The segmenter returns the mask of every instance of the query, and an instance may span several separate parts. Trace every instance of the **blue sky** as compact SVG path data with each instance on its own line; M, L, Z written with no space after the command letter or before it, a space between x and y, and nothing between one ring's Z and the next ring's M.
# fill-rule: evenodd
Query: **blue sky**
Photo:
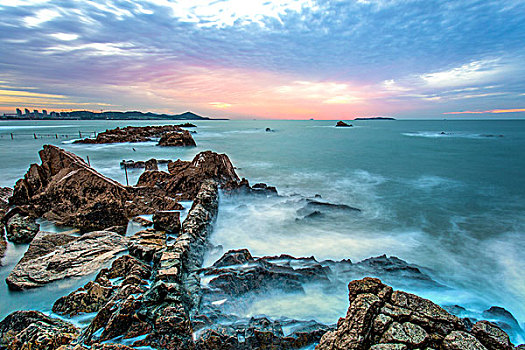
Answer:
M238 0L228 1L190 1L144 0L139 2L119 0L87 1L1 0L0 7L0 110L11 113L16 106L41 109L142 110L175 113L190 110L204 115L237 118L316 118L333 119L380 115L410 118L525 117L525 1L422 1L378 0L332 1L297 0L261 1Z

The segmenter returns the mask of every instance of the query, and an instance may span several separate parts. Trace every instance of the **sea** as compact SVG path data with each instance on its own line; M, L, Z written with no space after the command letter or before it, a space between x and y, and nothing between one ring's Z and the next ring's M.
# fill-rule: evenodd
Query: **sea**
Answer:
M135 184L142 170L128 169L128 178L119 164L122 160L173 159L191 160L200 151L210 150L228 155L240 177L246 177L251 184L263 182L276 187L281 197L221 197L218 217L210 241L219 249L207 255L205 265L210 265L228 249L248 248L254 256L289 254L298 257L315 257L318 261L348 259L354 262L380 255L395 256L418 267L445 288L429 288L406 281L393 281L393 287L416 293L441 305L460 305L473 315L479 315L491 306L500 306L511 312L524 329L525 318L525 120L374 120L352 121L353 127L345 128L335 127L336 121L245 120L193 121L197 148L158 147L155 142L94 145L71 143L76 139L116 127L171 124L165 121L0 121L0 186L13 186L26 172L30 164L39 162L38 152L44 144L54 144L87 159L97 171L124 184ZM333 323L347 311L348 297L345 287L333 294L314 288L300 295L270 294L255 300L241 312L248 316L287 317ZM92 276L53 283L41 289L22 292L9 292L4 279L28 247L9 243L0 271L0 319L16 309L35 309L49 313L55 300L87 282ZM325 201L360 208L361 212L345 212L319 220L301 220L293 198L317 196ZM42 230L68 230L42 221ZM513 342L524 342L523 336L514 335Z

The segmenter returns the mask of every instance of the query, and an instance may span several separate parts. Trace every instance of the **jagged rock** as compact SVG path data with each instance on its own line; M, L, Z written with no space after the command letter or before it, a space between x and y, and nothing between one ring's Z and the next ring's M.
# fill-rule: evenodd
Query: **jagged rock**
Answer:
M513 348L508 335L502 330L494 324L487 321L479 321L473 325L471 332L487 349L492 350L512 350Z
M363 279L350 282L349 287L349 298L350 304L346 316L340 319L336 330L325 334L316 348L317 350L368 349L393 349L407 347L411 349L417 348L421 349L428 348L451 350L461 350L508 349L500 346L508 343L508 337L503 331L487 322L479 323L473 329L472 333L465 332L465 327L460 319L450 314L440 307L428 300L406 292L395 291L377 279L367 277ZM492 344L486 348L482 343Z
M258 183L252 186L250 186L249 182L246 178L242 178L241 181L233 180L227 182L222 185L222 190L226 193L231 195L234 194L250 194L270 196L278 195L277 189L275 187L262 183Z
M36 311L17 311L12 313L0 322L0 348L5 348L9 350L31 350L35 349L44 350L51 350L58 349L60 346L68 344L78 336L79 332L72 324L58 319L52 318Z
M230 326L217 326L211 329L207 329L203 331L196 343L196 349L201 350L221 350L234 349L238 350L265 349L296 349L305 348L318 342L321 336L330 328L315 322L295 322L300 324L293 326L294 330L291 334L284 336L282 328L284 325L289 326L278 321L271 321L266 318L251 318L248 323L237 323Z
M153 222L142 217L138 216L137 216L133 218L132 217L132 221L139 224L140 225L145 227L152 226L153 224Z
M158 162L157 160L152 158L153 159L150 159L145 162L145 167L144 165L145 171L157 171L158 169Z
M11 216L7 222L6 231L8 240L14 243L30 243L37 234L39 230L39 225L36 223L35 218L27 216L25 217L19 214L14 214L16 215Z
M39 287L50 282L69 277L85 275L98 270L101 266L120 252L126 249L127 239L116 233L104 231L95 231L73 239L67 238L59 234L55 236L63 239L55 242L54 237L49 237L44 233L42 238L35 238L24 256L7 277L6 281L10 289L18 290ZM40 239L50 241L44 244ZM36 247L46 247L40 250Z
M171 125L153 126L135 127L129 126L122 128L117 127L116 129L106 130L105 132L99 133L95 139L88 138L75 141L75 143L96 144L131 142L142 142L151 141L155 138L162 137L164 134L172 132L182 132L181 127L187 126L183 124L181 125Z
M453 331L446 336L441 347L445 350L487 350L474 336L466 332L462 331Z
M185 130L181 130L180 132L170 132L163 135L158 142L158 146L196 146L195 142L189 131Z
M343 121L338 121L336 125L336 127L350 127L354 126L352 124L348 124Z
M215 267L221 267L233 265L243 265L249 263L253 263L254 259L251 254L247 249L241 249L237 250L231 250L226 253L218 260L212 265Z
M170 162L170 160L160 159L151 158L150 160L144 161L123 160L119 163L121 168L135 169L139 168L143 168L146 170L158 170L158 164L166 164Z
M153 229L146 229L138 232L130 238L129 246L128 247L131 255L135 257L148 262L152 260L154 255L166 247L166 234L162 231L157 231Z
M151 268L144 263L128 255L125 255L118 258L112 263L111 268L102 269L94 280L89 282L84 286L57 300L53 306L53 312L63 315L72 316L82 313L98 312L113 296L118 295L122 296L124 291L130 292L122 287L129 285L138 286L146 283L145 279L149 278L151 274Z
M406 350L407 348L407 346L403 344L398 344L400 343L394 344L390 343L387 343L383 344L377 344L370 347L370 350Z
M157 188L164 190L167 194L176 198L193 200L205 180L215 180L220 184L239 180L229 159L225 154L219 154L209 151L198 153L191 162L184 162L179 160L168 164L169 173L158 171L149 171L142 174L137 182L137 186L141 186Z
M525 333L516 319L509 311L501 307L496 306L492 306L487 310L483 311L482 316L486 319L494 323L499 327L510 335L516 337L520 337L525 338Z
M128 222L128 217L144 214L152 213L157 210L170 210L182 208L176 200L157 188L138 188L126 187L100 174L90 167L79 157L74 154L51 145L45 145L39 153L42 165L33 164L23 178L17 182L13 195L10 199L10 204L22 206L35 217L44 217L59 224L81 228L85 231L99 230L114 226L126 226Z
M153 216L153 225L156 230L166 231L169 233L177 234L180 232L181 228L180 216L180 212L176 211L157 211Z
M0 267L1 265L1 259L4 257L7 246L7 242L4 233L5 226L4 222L4 218L7 210L9 209L9 205L8 200L12 195L13 189L6 187L0 187Z

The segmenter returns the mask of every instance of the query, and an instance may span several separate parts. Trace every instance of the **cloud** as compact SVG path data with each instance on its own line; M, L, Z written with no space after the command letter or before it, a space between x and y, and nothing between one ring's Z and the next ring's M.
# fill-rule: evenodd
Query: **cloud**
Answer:
M482 111L468 111L450 112L446 112L442 114L495 114L510 113L514 113L525 112L525 108L512 108L510 109L497 109Z

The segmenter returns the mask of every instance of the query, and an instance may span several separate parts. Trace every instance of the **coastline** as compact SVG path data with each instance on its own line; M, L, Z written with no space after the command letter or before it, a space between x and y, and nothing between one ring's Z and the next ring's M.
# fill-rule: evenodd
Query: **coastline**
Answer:
M212 335L208 334L206 335L207 339L210 339L210 336ZM219 300L214 300L216 301L220 301L223 299L217 299ZM281 252L284 253L288 253L285 251ZM215 301L211 301L212 303ZM185 281L183 284L186 283ZM181 269L176 269L179 270ZM253 327L253 324L252 325Z

